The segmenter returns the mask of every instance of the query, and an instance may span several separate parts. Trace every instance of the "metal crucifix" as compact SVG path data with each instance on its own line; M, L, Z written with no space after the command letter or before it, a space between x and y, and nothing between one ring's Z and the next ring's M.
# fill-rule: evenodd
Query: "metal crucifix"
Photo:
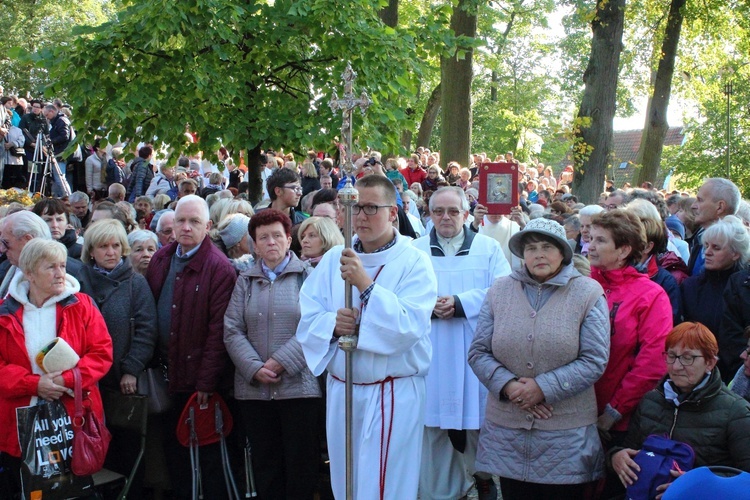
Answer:
M357 75L351 68L351 64L347 62L347 66L342 76L344 83L344 93L343 98L339 99L335 89L329 106L333 112L341 111L343 120L341 131L340 158L339 166L346 179L345 185L338 193L339 202L344 207L345 217L344 232L345 248L351 248L353 232L352 223L352 208L358 201L358 193L352 184L353 164L351 159L353 146L352 137L352 115L355 108L359 107L363 115L372 102L364 90L358 99L353 93L353 83ZM353 360L354 352L357 347L358 331L351 335L339 336L338 345L345 353L345 425L346 447L346 500L353 500L353 438L352 434L353 422ZM353 307L352 291L353 285L347 281L345 285L345 307L349 309Z
M354 95L353 88L353 83L357 76L351 67L351 63L347 63L347 67L342 74L342 78L344 82L344 95L340 100L335 90L329 105L333 112L341 111L343 121L341 131L341 141L344 148L340 148L340 167L348 176L353 169L353 164L351 160L353 147L352 136L352 115L355 108L359 107L363 116L367 109L372 103L367 93L363 90L358 98Z

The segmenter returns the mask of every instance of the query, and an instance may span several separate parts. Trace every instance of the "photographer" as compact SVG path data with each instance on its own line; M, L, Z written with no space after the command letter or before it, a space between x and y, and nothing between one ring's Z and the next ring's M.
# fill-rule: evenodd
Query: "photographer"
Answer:
M52 104L48 104L44 106L44 115L50 122L49 142L52 146L59 168L59 173L65 175L68 185L72 185L73 178L72 174L67 174L67 165L68 161L62 157L62 153L67 149L73 137L72 127L69 120L63 113L59 112L56 106ZM57 170L53 166L52 171L53 180L52 191L52 196L57 197L62 197L65 193Z
M44 135L48 128L48 122L42 111L44 105L42 101L34 98L31 102L31 112L23 115L19 126L25 138L25 147L26 156L29 161L33 161L34 152L38 135L41 131Z

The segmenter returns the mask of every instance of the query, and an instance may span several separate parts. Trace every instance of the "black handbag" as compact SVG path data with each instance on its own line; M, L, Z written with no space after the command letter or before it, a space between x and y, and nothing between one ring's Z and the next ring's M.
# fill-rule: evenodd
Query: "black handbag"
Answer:
M148 368L139 375L137 385L139 395L148 396L148 400L149 414L160 414L165 412L172 408L172 402L168 388L168 381L165 375L165 369L162 367Z

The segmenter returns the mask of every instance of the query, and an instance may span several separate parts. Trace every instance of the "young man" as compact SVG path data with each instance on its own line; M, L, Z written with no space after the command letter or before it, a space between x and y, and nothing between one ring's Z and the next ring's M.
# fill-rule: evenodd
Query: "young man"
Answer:
M430 318L437 299L436 279L428 256L414 247L393 228L397 213L395 189L386 176L370 175L358 180L359 202L353 208L353 226L357 234L352 249L334 248L327 253L302 287L300 294L301 319L296 333L308 365L316 376L327 370L327 435L331 466L331 481L335 498L345 497L345 353L337 347L338 336L352 334L359 323L358 348L353 354L354 374L353 401L354 498L417 498L424 417L425 380L431 357ZM352 310L344 307L345 279L354 286Z
M304 221L307 217L303 212L294 210L299 204L302 193L301 180L299 174L287 168L282 168L274 172L267 180L267 186L271 202L270 207L278 210L288 215L292 221L293 225L299 224Z

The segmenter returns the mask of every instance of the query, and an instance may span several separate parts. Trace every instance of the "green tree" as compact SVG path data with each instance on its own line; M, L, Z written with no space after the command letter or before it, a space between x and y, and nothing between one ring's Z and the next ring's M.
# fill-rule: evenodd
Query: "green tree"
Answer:
M379 21L376 3L364 0L352 0L342 3L331 0L278 0L274 2L227 0L146 1L128 0L116 22L74 30L75 42L33 56L41 66L48 67L52 81L47 93L66 92L77 111L74 118L84 140L90 140L104 126L111 137L150 141L157 137L177 152L201 150L212 153L220 143L249 150L247 160L251 175L251 197L256 200L260 194L260 148L283 147L300 152L310 147L334 151L341 124L341 118L327 107L334 89L341 93L340 75L349 59L359 75L355 91L368 90L373 103L364 119L355 115L354 132L360 139L356 147L398 148L398 125L405 118L404 105L415 90L410 53L414 43ZM201 137L199 145L186 145L184 135L186 124Z
M0 11L0 24L3 28L0 40L0 79L6 90L16 92L23 96L29 94L34 95L47 83L47 73L45 68L35 68L29 62L25 63L11 57L17 47L30 52L36 52L71 43L71 27L78 25L98 25L114 16L114 7L111 0L14 0L5 4Z

